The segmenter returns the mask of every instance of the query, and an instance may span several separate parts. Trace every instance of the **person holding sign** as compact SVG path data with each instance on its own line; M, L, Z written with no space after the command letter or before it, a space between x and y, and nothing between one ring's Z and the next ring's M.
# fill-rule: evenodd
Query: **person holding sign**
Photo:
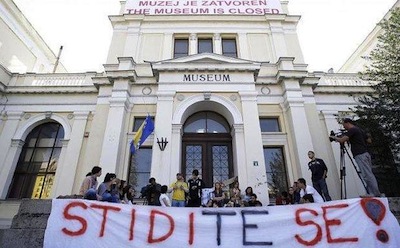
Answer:
M180 173L176 173L177 181L171 184L169 189L168 192L172 192L172 206L175 207L185 207L185 193L188 193L189 191L187 183L185 182L182 174Z

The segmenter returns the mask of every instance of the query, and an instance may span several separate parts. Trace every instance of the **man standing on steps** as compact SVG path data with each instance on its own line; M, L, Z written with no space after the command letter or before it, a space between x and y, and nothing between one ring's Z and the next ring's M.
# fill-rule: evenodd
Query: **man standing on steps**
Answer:
M204 188L204 184L203 180L199 178L199 172L196 168L192 173L192 178L188 180L189 191L188 202L188 207L201 207L202 189Z
M328 170L326 165L322 159L318 158L315 157L315 153L313 151L309 151L308 156L310 159L308 166L312 173L312 182L313 186L317 191L324 199L326 201L331 201L331 199L326 182L327 172Z
M188 193L189 191L187 183L184 180L184 178L182 174L180 173L176 173L177 181L171 184L169 189L168 191L169 193L172 192L172 207L185 207L186 200L185 197L185 193Z

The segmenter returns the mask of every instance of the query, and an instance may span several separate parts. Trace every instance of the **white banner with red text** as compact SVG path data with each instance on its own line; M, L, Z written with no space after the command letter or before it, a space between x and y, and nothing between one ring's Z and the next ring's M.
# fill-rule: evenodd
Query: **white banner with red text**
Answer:
M146 15L254 15L277 14L282 14L282 9L280 0L165 0L127 0L125 4L125 14Z
M64 247L161 247L165 248L188 247L230 247L327 247L400 247L400 226L388 207L388 202L386 198L362 198L327 202L320 204L315 203L296 205L238 208L181 208L118 204L86 200L66 199L53 199L52 208L45 233L44 246L49 248Z

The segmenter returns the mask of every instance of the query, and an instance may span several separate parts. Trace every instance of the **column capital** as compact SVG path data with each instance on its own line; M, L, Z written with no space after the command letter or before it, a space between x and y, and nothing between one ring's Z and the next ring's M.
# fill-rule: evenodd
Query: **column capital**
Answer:
M242 101L257 101L257 99L258 93L255 91L239 91L239 95L240 95Z

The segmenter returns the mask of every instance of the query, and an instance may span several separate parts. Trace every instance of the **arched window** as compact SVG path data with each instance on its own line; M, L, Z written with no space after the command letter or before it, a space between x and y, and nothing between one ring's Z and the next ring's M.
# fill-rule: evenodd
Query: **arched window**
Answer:
M229 125L223 117L213 112L199 112L189 117L185 123L184 128L184 133L229 133L230 131Z
M14 175L9 191L8 198L22 198L45 199L50 197L51 190L53 183L58 161L61 151L62 145L61 140L64 136L64 131L61 124L52 122L48 123L42 124L33 129L26 139Z

